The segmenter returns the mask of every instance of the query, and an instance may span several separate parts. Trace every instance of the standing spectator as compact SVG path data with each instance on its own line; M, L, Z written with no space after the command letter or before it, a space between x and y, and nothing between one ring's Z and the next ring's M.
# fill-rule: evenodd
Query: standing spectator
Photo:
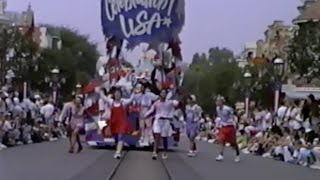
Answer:
M12 115L13 119L20 122L23 118L23 115L24 111L21 105L20 100L16 97L14 97L13 100L13 104L14 106L12 111Z
M310 94L307 99L308 103L310 106L310 123L313 130L318 133L319 131L319 126L320 122L319 115L319 108L318 103L314 96L315 95Z
M54 117L55 108L53 104L50 100L49 100L44 103L44 105L40 108L40 112L43 118L44 122L48 127L48 129L49 137L51 141L56 140L51 138L53 134L52 134L54 127L54 121L55 115Z

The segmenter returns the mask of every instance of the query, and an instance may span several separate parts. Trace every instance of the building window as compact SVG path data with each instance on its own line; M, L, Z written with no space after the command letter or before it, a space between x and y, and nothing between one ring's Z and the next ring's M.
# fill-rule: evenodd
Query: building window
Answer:
M253 52L251 51L249 51L247 55L247 61L251 61L253 58Z
M52 37L52 46L51 44L53 50L54 49L58 49L59 44L58 46L60 39L57 37Z

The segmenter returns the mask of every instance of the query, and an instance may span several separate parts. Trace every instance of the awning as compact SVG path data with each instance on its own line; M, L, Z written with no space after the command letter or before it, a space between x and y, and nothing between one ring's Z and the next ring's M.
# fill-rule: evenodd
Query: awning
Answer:
M287 95L285 96L291 99L305 99L311 94L313 94L314 95L316 99L320 99L320 94L319 92L315 93L305 92L286 92L285 94Z

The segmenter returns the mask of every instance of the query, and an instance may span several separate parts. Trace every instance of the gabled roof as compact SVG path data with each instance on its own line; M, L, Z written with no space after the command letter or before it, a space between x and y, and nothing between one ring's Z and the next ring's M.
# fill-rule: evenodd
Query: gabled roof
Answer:
M302 12L301 13L298 17L293 20L293 23L297 24L299 23L303 23L309 21L319 21L320 19L320 0L317 0L317 1L310 5L311 6L306 7L306 9Z

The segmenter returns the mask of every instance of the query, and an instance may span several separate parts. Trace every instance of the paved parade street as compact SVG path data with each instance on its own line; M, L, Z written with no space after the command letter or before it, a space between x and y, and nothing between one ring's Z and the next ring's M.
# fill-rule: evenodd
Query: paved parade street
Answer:
M118 180L124 180L128 179L133 180L196 180L208 180L217 179L221 180L246 179L252 179L252 177L258 177L262 180L291 180L295 179L300 180L314 180L320 178L320 171L310 169L298 166L290 165L272 160L248 155L242 155L243 161L239 163L233 163L233 157L228 150L225 161L221 163L215 161L216 148L213 144L200 143L200 152L197 158L188 158L183 150L179 149L175 152L171 152L167 160L152 161L150 152L142 151L131 151L127 152L122 160L118 161L113 158L113 151L107 150L102 150L86 149L80 154L71 155L66 152L67 142L61 139L61 141L17 147L4 150L0 152L0 168L1 180L86 180L90 179L95 180L105 180L109 179ZM180 148L186 147L186 143L181 144ZM142 179L140 175L144 175Z

